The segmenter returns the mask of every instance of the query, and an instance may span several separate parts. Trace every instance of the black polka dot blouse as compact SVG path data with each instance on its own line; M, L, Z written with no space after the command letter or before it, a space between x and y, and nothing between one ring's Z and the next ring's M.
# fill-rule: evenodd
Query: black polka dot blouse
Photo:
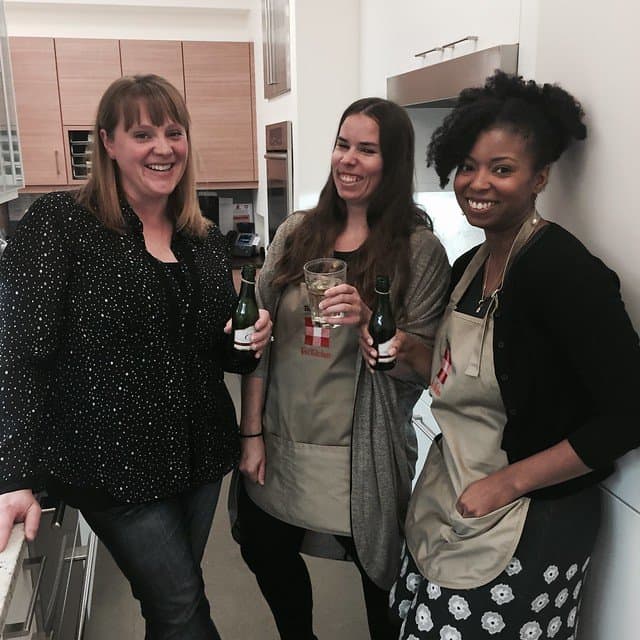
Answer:
M223 381L224 370L246 373L255 366L236 360L229 337L222 331L236 301L225 242L217 227L213 227L205 239L194 239L176 232L171 246L182 268L180 303L178 307L166 269L146 251L139 219L126 203L122 210L129 229L123 236L108 230L67 192L44 195L32 205L0 260L0 493L20 488L40 488L49 476L62 484L89 491L98 490L118 502L140 502L165 497L222 477L238 460L239 444L234 407Z

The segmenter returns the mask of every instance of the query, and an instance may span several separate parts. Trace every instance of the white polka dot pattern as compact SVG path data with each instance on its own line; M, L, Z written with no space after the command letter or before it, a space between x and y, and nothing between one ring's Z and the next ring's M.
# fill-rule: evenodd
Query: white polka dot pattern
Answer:
M139 502L175 494L197 484L220 479L237 461L239 447L234 408L223 381L224 370L243 372L222 329L233 308L235 297L224 238L215 226L204 239L192 239L181 233L174 234L172 248L188 275L189 290L178 331L168 312L167 285L154 258L146 251L140 222L128 204L121 210L130 230L122 236L106 229L67 192L45 195L33 204L0 260L0 491L37 486L47 474L73 487L102 490L121 502Z

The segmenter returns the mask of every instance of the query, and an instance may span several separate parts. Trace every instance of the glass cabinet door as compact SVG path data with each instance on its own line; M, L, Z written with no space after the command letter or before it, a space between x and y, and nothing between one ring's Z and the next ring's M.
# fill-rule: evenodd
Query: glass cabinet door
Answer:
M0 0L0 156L0 202L17 196L17 189L23 186L23 181L15 99L7 33L4 1Z

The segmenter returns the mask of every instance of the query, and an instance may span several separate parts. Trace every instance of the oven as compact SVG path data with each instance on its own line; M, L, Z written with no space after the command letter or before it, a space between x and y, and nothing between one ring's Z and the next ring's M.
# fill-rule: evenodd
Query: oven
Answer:
M267 245L271 242L278 227L292 211L293 203L293 171L292 126L290 120L266 126L266 151L265 155L266 163L267 191L267 220L265 226L267 233Z

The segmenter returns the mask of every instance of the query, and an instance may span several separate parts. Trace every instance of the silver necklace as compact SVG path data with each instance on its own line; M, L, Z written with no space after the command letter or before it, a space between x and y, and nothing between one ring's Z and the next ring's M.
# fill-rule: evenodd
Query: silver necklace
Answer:
M490 300L494 300L502 288L507 269L509 265L516 241L519 239L521 231L524 229L527 221L525 220L520 230L514 238L510 247L502 272L500 280L495 290L490 295L485 293L487 285L489 266L490 261L494 255L489 252L485 265L481 297L478 301L478 305L476 309L476 313L480 313L482 306ZM536 226L540 220L535 209L530 223L532 227Z

